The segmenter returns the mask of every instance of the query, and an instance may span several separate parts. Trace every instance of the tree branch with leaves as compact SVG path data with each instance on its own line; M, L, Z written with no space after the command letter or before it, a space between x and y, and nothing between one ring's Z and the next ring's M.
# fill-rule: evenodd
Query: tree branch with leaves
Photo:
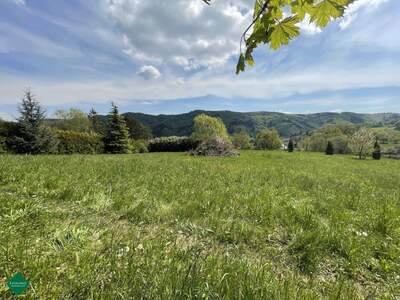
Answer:
M357 0L255 0L253 20L243 34L240 41L240 51L239 60L236 69L237 74L245 70L246 66L254 66L253 51L260 45L267 44L271 49L276 50L285 45L286 45L300 34L300 23L307 20L320 28L324 28L332 21L342 17L347 6ZM209 5L211 0L201 0Z

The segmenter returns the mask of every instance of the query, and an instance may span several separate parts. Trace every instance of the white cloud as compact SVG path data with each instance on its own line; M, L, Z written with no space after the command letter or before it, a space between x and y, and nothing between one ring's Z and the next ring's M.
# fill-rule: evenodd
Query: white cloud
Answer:
M187 69L193 69L201 67L212 67L224 64L232 55L237 55L241 33L249 23L252 16L251 3L245 0L215 1L211 7L207 6L201 0L177 0L173 1L159 0L103 0L103 8L124 37L125 47L124 52L132 57L141 61L146 61L152 64L173 63Z
M210 81L210 72L203 72L182 81L170 78L162 78L156 81L148 81L145 85L141 78L116 77L111 80L65 80L61 81L45 79L32 79L0 74L0 105L14 105L20 101L22 91L29 86L43 105L73 104L81 102L103 103L112 99L119 103L128 103L137 100L159 100L196 97L211 94L226 97L242 97L257 98L265 100L301 94L306 94L321 91L333 91L377 87L400 87L400 76L394 76L399 66L393 65L372 64L362 68L344 67L336 69L329 65L311 67L287 73L273 73L269 74L249 73L239 77L232 74L214 75Z
M20 6L25 6L26 4L25 0L12 0L14 3Z
M389 0L358 0L350 4L345 13L343 19L339 24L340 28L344 29L348 28L351 23L358 17L360 11L363 10L372 11L378 7L380 5L386 2L391 1Z
M161 73L160 72L156 67L149 65L148 66L144 66L141 68L137 74L142 77L148 80L153 79L157 79L161 77Z

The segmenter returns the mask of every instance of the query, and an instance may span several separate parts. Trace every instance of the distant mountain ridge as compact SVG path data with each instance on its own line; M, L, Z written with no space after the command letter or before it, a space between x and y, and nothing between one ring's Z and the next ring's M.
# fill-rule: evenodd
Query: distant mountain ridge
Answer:
M192 133L193 123L193 119L198 115L204 113L211 116L221 118L231 134L238 131L243 130L247 131L250 135L255 136L258 131L264 128L276 128L282 137L286 137L303 135L310 131L314 130L328 124L336 124L340 123L355 124L362 124L379 127L384 126L394 126L395 123L400 121L400 113L384 113L364 114L348 112L338 113L328 112L308 114L289 114L274 112L245 112L223 111L214 111L196 110L186 113L171 115L154 115L130 112L122 114L127 117L132 117L147 126L151 128L153 135L157 137L166 136L188 136Z

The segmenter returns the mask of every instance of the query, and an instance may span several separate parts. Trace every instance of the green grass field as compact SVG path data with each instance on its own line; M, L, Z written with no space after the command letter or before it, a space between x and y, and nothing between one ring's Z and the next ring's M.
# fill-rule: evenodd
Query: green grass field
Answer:
M389 160L373 161L359 161L350 156L326 156L322 154L249 151L236 158L198 158L176 153L111 156L0 156L0 299L10 299L14 297L7 287L7 281L15 272L23 272L32 284L23 297L29 299L188 299L396 299L400 299L400 161Z

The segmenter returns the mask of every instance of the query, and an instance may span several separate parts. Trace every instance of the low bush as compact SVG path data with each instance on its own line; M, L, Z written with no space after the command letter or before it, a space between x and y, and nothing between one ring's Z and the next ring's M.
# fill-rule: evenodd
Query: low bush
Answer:
M237 156L240 154L239 153L230 142L225 140L226 139L218 138L212 138L214 139L209 139L200 143L200 145L194 150L190 152L191 155L200 156Z
M165 137L155 138L150 141L148 147L148 152L184 152L189 151L194 149L198 146L199 142L197 142L187 137L182 137L173 136L169 137Z
M104 152L104 145L102 140L102 136L94 133L87 133L71 131L56 131L56 136L59 140L58 147L58 154L95 154Z
M396 147L398 148L392 148L387 150L383 153L382 154L384 157L392 159L399 159L400 161L400 148Z
M132 153L147 153L148 151L148 142L145 140L136 140L130 139L129 145L131 154Z
M1 136L0 137L0 154L3 154L7 152L6 142L6 138Z

